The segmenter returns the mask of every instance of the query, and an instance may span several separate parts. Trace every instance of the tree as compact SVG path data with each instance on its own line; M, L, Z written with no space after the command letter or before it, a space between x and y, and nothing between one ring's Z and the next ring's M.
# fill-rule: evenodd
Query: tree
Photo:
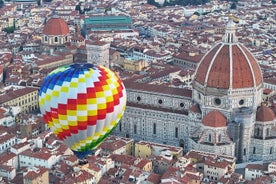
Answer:
M194 11L194 15L200 16L200 13L196 11L195 13Z
M235 2L234 1L231 5L230 9L236 9L237 7L237 6Z
M156 2L154 1L156 0L147 0L147 3L153 5L157 7L160 7L160 4Z
M13 33L15 29L15 27L13 27L15 26L7 27L2 30L8 33Z
M76 4L75 10L80 11L81 9L81 7L79 3L77 6Z
M276 4L276 0L271 0L272 4Z
M2 8L4 4L3 0L0 0L0 8Z

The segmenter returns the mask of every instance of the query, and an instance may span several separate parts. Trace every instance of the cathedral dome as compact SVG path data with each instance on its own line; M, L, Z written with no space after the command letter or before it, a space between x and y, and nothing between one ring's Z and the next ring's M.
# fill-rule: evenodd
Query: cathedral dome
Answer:
M275 119L275 115L272 109L264 105L262 105L257 109L256 116L256 121L266 122L267 121L273 121Z
M48 35L53 35L57 36L62 35L66 35L70 33L69 30L67 23L61 18L60 18L56 16L55 16L50 19L49 19L45 25L43 30L43 34Z
M232 20L227 24L225 36L223 38L222 42L216 45L202 58L196 71L194 82L197 82L203 86L210 88L227 89L231 89L250 88L259 86L262 82L262 74L259 66L256 60L250 52L242 45L237 42L237 38L235 36L235 26Z
M227 120L225 116L220 112L216 110L209 112L208 114L203 117L202 122L205 126L213 127L217 128L218 127L223 127L227 126Z

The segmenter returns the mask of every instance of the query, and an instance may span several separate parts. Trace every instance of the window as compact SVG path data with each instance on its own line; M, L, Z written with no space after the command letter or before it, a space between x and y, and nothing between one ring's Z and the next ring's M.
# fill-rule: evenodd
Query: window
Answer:
M134 134L137 134L137 125L134 125Z
M221 134L219 134L218 138L218 142L221 142Z
M178 138L178 127L175 127L175 138Z
M266 131L266 136L269 136L269 128L267 128Z
M137 101L140 101L141 99L141 97L139 95L137 98Z
M159 99L158 102L160 104L162 104L163 103L161 99Z
M209 143L210 142L212 141L212 137L211 134L209 134L208 139Z
M253 147L253 154L257 153L256 152L256 147Z
M58 37L54 37L54 42L58 42Z
M243 99L239 101L239 105L243 105L244 104L244 100Z
M119 130L121 133L122 129L122 125L123 124L119 123Z
M257 136L260 136L260 128L258 127L256 132Z
M180 103L180 107L184 107L184 103Z
M246 155L246 148L244 148L243 151L243 155Z
M217 98L215 98L214 103L215 101L215 105L221 105L221 99Z
M45 43L46 42L48 41L48 37L46 35L44 38Z
M153 134L156 134L156 123L154 123L153 126Z
M270 154L274 153L273 152L273 147L271 147L270 150Z

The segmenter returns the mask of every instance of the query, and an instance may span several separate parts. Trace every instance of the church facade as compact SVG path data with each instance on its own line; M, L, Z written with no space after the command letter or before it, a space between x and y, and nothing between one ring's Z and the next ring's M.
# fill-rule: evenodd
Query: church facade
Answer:
M262 104L263 81L261 70L256 60L247 48L239 43L235 35L235 24L231 21L227 24L225 34L221 42L215 45L202 59L197 68L193 82L193 89L182 89L160 86L156 86L144 83L136 83L126 80L124 82L127 92L127 106L126 111L120 123L114 132L115 135L132 138L136 141L142 140L183 147L185 152L193 149L232 156L236 156L238 162L260 161L269 162L276 159L276 121L274 112L268 107Z

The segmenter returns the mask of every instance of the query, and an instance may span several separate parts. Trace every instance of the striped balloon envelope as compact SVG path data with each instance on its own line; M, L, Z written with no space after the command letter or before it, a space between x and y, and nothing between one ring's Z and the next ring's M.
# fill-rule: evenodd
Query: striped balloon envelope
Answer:
M39 91L39 102L40 110L46 123L57 137L64 142L67 146L71 148L76 155L81 158L92 152L112 131L116 126L122 117L126 107L126 91L122 82L116 74L110 70L102 66L98 66L90 64L70 64L72 65L63 66L58 68L53 71L45 78Z

